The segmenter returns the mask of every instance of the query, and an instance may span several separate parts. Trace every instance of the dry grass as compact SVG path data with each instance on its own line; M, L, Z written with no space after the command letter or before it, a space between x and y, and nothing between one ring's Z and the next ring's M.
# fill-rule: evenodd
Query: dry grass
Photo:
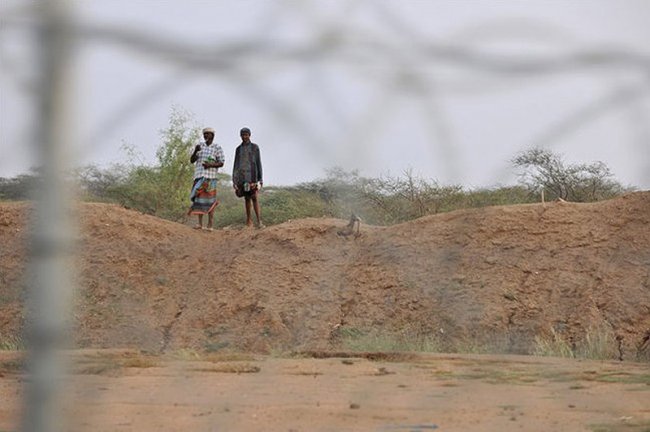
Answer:
M595 328L591 328L587 330L583 339L577 344L576 351L576 357L601 360L612 359L617 359L619 355L616 338L612 328L605 326Z
M314 371L295 371L293 372L288 372L287 375L306 376L310 376L314 377L319 376L324 374L322 372Z
M337 337L342 349L357 352L419 352L473 354L526 354L531 343L521 335L508 332L485 332L469 335L456 335L427 331L416 328L407 327L398 331L382 332L372 329L343 328L337 329Z
M448 365L440 364L440 359L430 360L423 358L413 367L430 371L431 376L445 381L464 380L480 380L487 383L500 384L533 385L549 382L567 383L569 390L577 390L589 388L590 383L613 383L643 386L633 391L650 391L650 373L647 369L635 367L630 368L623 365L619 367L613 366L603 368L599 366L595 369L578 369L572 370L537 367L534 363L527 365L507 365L501 360L490 361L482 358L468 359L453 359Z
M26 364L24 358L20 357L0 361L0 377L6 374L12 374L21 373L25 370Z
M25 345L22 339L16 336L4 336L0 333L0 351L21 351L25 349Z
M201 356L203 360L215 363L221 362L242 361L253 361L257 359L252 354L237 352L213 352L211 353L207 353Z
M600 326L587 329L582 339L573 344L568 341L564 336L552 329L549 334L543 335L538 335L535 339L533 354L543 356L551 356L569 358L579 358L599 360L618 359L619 355L616 338L612 329L607 326Z
M485 331L476 333L471 336L466 336L453 338L446 351L463 354L525 354L530 343L520 334L505 331L501 332L497 331Z
M85 354L74 362L74 372L78 374L86 374L107 375L116 374L127 368L147 368L156 367L160 365L159 359L153 356L140 353L127 351L128 352L100 352L92 354Z
M192 371L218 373L233 373L237 374L248 373L258 373L261 369L257 366L247 362L256 360L255 356L251 354L232 351L204 352L200 352L188 349L183 349L174 352L169 356L175 360L198 362L208 362L212 365L191 368Z
M114 374L125 368L144 368L155 367L159 365L158 360L154 357L135 352L120 352L111 351L107 352L99 352L78 354L73 356L71 361L72 365L72 372L78 374L92 374L97 375L110 374ZM26 363L25 357L21 356L5 360L0 362L0 373L19 373L25 371Z
M620 423L605 424L589 425L590 430L593 432L650 432L650 421L634 421L634 419L621 419Z
M407 328L400 331L392 332L378 332L374 330L363 330L352 328L340 329L338 334L343 349L355 352L441 352L442 345L437 337L421 333Z
M138 356L136 357L123 359L120 363L120 366L126 368L148 368L160 366L160 362L156 358L149 356Z
M167 357L174 360L189 361L202 361L202 354L195 350L191 349L180 349L167 354Z
M454 375L455 378L466 379L478 379L491 384L525 385L537 382L540 378L527 371L506 370L492 369L476 369L469 372Z
M571 345L558 333L552 327L549 335L539 335L535 337L533 354L541 356L551 356L572 358L576 356Z
M262 369L258 366L247 363L237 363L222 363L216 364L212 366L206 367L192 368L193 371L201 372L224 373L233 373L237 374L248 373L258 373Z
M291 353L290 357L295 358L316 358L320 359L331 358L342 358L346 359L355 358L362 358L371 361L398 362L407 362L415 360L416 356L415 354L402 352L389 352L367 351L340 351L318 350L311 350L309 351L302 351Z
M251 354L234 351L202 352L190 349L181 349L168 354L168 357L174 360L189 361L206 361L215 363L233 361L252 361L256 360L255 356Z

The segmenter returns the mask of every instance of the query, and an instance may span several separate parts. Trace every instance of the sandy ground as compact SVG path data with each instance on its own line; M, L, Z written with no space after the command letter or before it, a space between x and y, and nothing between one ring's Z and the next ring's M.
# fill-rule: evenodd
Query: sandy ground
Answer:
M331 219L299 219L260 230L225 229L209 233L108 204L86 203L79 206L77 285L71 317L75 351L68 353L74 359L59 418L65 431L543 431L650 432L650 216L650 190L599 203L550 203L463 210L432 216L389 227L362 226L359 238L338 235L346 221ZM20 349L25 317L28 225L26 203L1 203L0 208L0 349ZM622 360L602 362L506 355L362 355L331 351L356 349L379 350L419 348L353 348L356 336L376 334L385 343L395 336L410 342L426 341L440 352L535 353L537 338L553 334L579 354L581 343L603 335L609 358ZM0 432L19 430L24 387L28 380L20 353L0 350Z
M259 230L222 229L209 233L109 204L79 203L77 283L73 308L74 339L76 348L134 348L160 353L182 349L201 351L232 350L263 353L312 349L346 349L346 336L362 333L404 334L433 339L440 352L467 352L464 345L488 345L480 353L534 354L536 338L555 334L572 346L580 346L589 333L608 334L612 358L632 361L650 357L650 190L596 203L551 203L469 209L435 215L388 227L362 226L359 238L337 235L347 221L323 218L300 219ZM27 203L1 203L0 212L0 345L19 339L23 328L29 226L25 226Z
M145 356L134 351L78 351L74 353L74 373L70 376L63 418L70 431L429 431L650 431L650 369L647 364L626 362L606 362L520 356L450 355L432 354L356 357L343 357L344 353L332 354L338 357L316 358L306 357L284 358L244 355L199 356L185 353L162 357ZM0 353L0 431L18 431L23 390L26 378L15 353Z

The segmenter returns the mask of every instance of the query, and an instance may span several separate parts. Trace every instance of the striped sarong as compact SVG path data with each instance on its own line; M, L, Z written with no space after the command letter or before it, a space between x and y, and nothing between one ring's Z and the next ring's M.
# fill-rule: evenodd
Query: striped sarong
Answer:
M207 214L212 212L218 204L217 197L217 178L208 178L202 177L194 180L194 182L190 196L192 204L188 214Z

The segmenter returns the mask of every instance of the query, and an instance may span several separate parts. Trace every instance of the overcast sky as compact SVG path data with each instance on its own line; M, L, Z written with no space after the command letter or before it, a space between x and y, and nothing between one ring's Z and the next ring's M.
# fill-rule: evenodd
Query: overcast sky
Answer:
M70 127L78 138L78 163L104 166L127 161L124 144L137 148L145 162L152 163L173 106L192 112L198 126L213 126L227 157L226 169L229 173L241 126L252 128L252 140L261 146L266 184L293 184L322 177L326 168L358 169L362 175L399 174L410 168L423 177L473 188L516 183L515 171L508 162L516 153L537 145L552 149L571 163L601 161L611 168L617 181L647 190L650 184L650 0L437 1L379 0L355 1L222 1L87 0L72 2L79 42L74 61L75 91L69 95L75 109L75 122ZM33 166L34 118L34 80L38 75L28 2L4 0L0 3L0 95L0 176L8 177L26 172Z

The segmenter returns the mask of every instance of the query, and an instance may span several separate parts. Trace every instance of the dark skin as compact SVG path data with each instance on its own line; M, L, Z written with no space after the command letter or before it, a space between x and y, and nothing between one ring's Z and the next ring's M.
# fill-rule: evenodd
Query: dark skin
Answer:
M202 164L204 168L220 168L225 164L222 162L203 162ZM208 146L212 144L214 140L214 133L210 132L204 132L203 135L205 142ZM196 145L193 153L190 158L191 163L195 163L198 159L198 153L202 147L200 145ZM207 228L210 229L213 227L213 220L214 212L210 212L208 215L208 221ZM198 218L198 227L203 227L203 215L199 213Z
M203 135L206 145L211 145L214 140L214 134L211 132L205 132ZM219 168L223 166L223 162L217 162L211 163L205 162L202 164L204 168ZM200 145L196 145L193 153L190 159L191 163L195 163L198 158L198 153L201 147Z
M253 225L251 214L251 206L252 206L256 216L258 226L262 227L263 225L261 221L261 212L257 196L259 190L264 183L260 181L257 188L253 192L250 196L248 194L245 197L246 225L251 228ZM244 132L240 134L243 143L246 144L250 143L250 133ZM238 189L237 185L233 183L233 186L236 191Z

